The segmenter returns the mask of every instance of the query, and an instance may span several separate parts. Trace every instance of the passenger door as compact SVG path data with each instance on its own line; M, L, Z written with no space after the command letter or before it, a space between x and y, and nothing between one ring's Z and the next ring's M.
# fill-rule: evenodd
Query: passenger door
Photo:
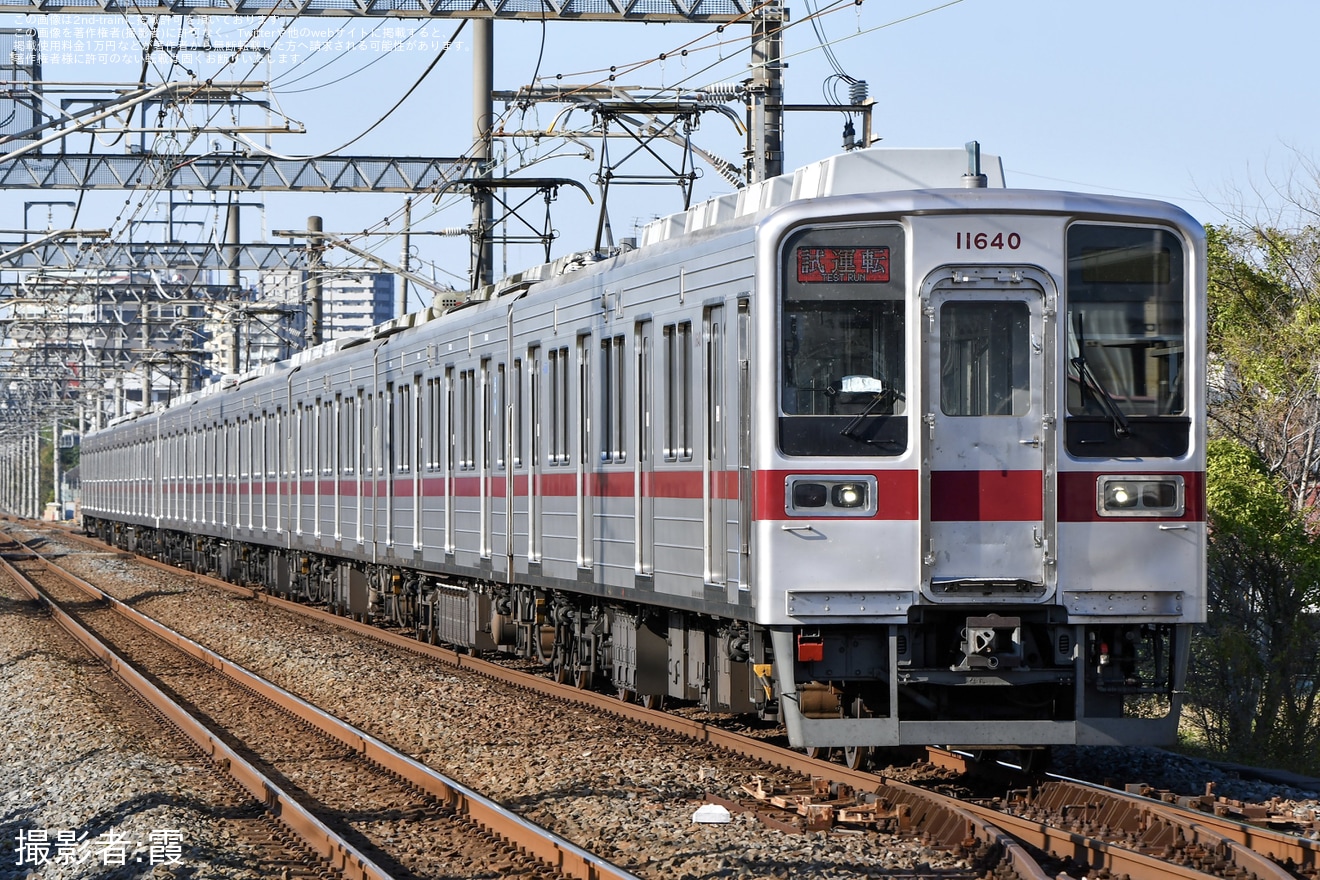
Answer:
M1042 601L1053 593L1053 545L1056 521L1053 484L1055 433L1047 402L1052 399L1054 290L1049 277L1035 269L994 267L954 268L934 272L923 286L923 424L922 547L923 593L935 602Z

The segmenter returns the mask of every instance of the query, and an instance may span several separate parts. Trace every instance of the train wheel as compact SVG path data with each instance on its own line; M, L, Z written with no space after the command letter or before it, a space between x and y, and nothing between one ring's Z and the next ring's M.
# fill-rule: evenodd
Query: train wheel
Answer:
M633 702L636 697L636 693L633 689L621 686L617 686L616 695L621 702L628 703Z
M556 683L563 684L569 682L570 672L569 665L567 659L562 651L556 650L550 663L552 673L552 677Z
M532 630L531 637L533 654L535 659L544 666L549 666L553 663L555 654L554 649L554 628L547 626L535 626Z
M828 760L829 756L829 751L828 747L814 746L803 749L809 758L820 760Z
M1018 762L1023 772L1031 774L1044 773L1048 768L1052 760L1052 749L1048 747L1019 750L1017 754Z
M665 695L661 694L644 694L640 696L640 703L645 708L658 711L664 708Z
M853 745L855 746L845 746L843 750L843 762L850 770L859 770L869 758L871 753L870 747ZM859 719L869 717L863 699L859 697L854 699L849 707L848 716Z

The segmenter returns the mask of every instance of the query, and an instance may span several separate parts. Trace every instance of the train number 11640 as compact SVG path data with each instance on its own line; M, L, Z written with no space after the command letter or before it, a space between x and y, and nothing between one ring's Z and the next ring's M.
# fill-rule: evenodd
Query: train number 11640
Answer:
M1017 233L1007 233L999 232L995 233L981 232L974 233L968 232L956 232L956 250L983 250L992 249L1001 250L1005 249L1016 250L1021 247L1021 236Z

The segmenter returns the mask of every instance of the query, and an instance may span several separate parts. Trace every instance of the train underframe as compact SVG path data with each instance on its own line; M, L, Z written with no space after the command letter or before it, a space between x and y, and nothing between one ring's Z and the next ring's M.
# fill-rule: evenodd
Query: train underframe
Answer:
M87 531L115 546L372 623L413 631L418 639L476 652L500 652L539 662L558 680L582 687L606 688L655 708L672 699L720 712L757 713L762 719L783 721L792 744L814 750L841 749L848 764L859 765L875 747L937 744L982 749L1022 749L1061 744L1165 744L1174 741L1191 626L1147 621L1077 624L1056 606L911 608L906 624L776 627L526 585L448 578L410 568L366 563L174 531L88 519Z

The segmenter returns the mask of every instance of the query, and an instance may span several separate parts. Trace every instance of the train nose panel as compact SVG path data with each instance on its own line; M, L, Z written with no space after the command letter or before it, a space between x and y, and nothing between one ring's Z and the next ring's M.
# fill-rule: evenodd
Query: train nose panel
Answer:
M1052 373L1054 295L1052 281L1042 272L1028 268L954 267L933 272L923 287L923 398L925 406L922 446L926 464L922 503L922 590L929 600L939 602L1045 600L1052 595L1055 518L1053 511L1053 420L1046 416Z

